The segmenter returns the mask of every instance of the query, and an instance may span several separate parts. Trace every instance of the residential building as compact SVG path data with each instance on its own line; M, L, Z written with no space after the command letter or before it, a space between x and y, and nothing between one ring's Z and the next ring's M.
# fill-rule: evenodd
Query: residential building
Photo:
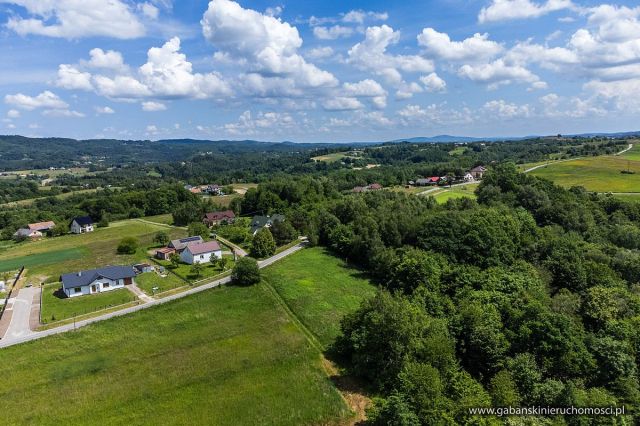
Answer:
M474 179L478 180L483 178L483 174L486 172L486 168L480 165L471 169L469 172L473 177Z
M163 260L169 260L171 255L177 252L174 248L166 247L162 247L164 248L157 249L155 253L155 257L158 259Z
M88 215L83 217L77 217L73 219L70 225L70 232L76 234L80 234L94 231L94 227L93 220Z
M185 249L181 252L180 257L183 262L191 265L197 263L206 263L210 262L212 257L222 258L222 251L218 241L208 241L210 242L196 243L191 243L187 245Z
M235 213L231 210L211 212L205 214L203 219L203 223L208 226L220 225L221 224L233 223L235 219Z
M134 284L135 270L130 266L109 266L102 268L77 272L62 275L60 279L62 283L62 288L67 297L74 297L105 292L123 288L126 285Z
M55 227L55 223L52 221L46 221L44 222L32 223L27 225L27 228L31 230L42 232L46 232L50 231Z
M203 243L204 241L201 236L191 236L181 239L172 240L169 244L167 248L173 249L179 253L183 251L187 246L188 244L193 243Z
M282 222L286 219L284 215L279 214L275 214L272 216L254 216L251 222L251 229L250 231L252 235L255 235L260 229L265 228L269 228L276 222Z
M43 234L39 231L26 228L19 228L13 235L14 239L21 241L25 239L29 239L34 240L41 238L42 238Z

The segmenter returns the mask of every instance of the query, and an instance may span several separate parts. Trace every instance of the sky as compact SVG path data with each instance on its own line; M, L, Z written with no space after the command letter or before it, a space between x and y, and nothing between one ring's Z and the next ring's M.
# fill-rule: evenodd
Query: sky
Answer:
M0 133L40 137L151 139L179 138L319 142L381 141L444 134L485 137L628 131L640 130L640 7L636 1L608 3L586 0L486 0L321 1L193 0L0 0Z

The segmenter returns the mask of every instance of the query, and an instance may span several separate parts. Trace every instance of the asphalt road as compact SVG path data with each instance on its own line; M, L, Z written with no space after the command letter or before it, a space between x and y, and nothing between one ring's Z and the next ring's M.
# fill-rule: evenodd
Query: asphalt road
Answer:
M40 331L33 331L29 330L29 315L31 303L25 304L24 315L20 307L20 319L16 318L16 313L15 311L8 331L0 342L0 348L7 347L26 342L39 339L48 336L67 332L90 324L125 315L175 300L195 294L231 282L231 277L225 277L189 290L160 299L154 299L150 302L80 321L51 329ZM298 251L306 246L306 240L299 244L283 251L267 259L258 262L260 269L268 266ZM23 290L37 290L35 289L22 289L19 294L16 301L22 297ZM16 332L10 334L13 326ZM25 292L24 298L29 297ZM31 293L31 298L33 298L33 293Z
M1 342L5 340L16 340L29 337L35 333L29 329L31 308L34 297L37 293L38 289L34 287L20 289L11 306L12 312L11 321L3 339Z

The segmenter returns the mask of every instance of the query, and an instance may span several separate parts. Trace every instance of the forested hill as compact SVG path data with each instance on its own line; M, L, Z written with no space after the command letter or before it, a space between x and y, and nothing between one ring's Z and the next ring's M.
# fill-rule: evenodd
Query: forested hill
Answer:
M147 140L141 141L105 139L79 140L64 138L32 138L20 136L0 136L0 171L7 170L36 169L54 167L69 167L75 165L100 164L107 166L129 164L186 160L198 154L213 153L230 154L248 152L287 152L312 150L329 144L295 144L291 142L262 142L250 140L237 141L221 140L216 141L185 139L151 141Z

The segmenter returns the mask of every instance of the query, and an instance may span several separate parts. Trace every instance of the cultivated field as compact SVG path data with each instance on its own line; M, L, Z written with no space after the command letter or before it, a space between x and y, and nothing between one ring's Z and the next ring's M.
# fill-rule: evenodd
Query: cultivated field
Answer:
M208 291L134 314L99 323L71 332L0 350L1 403L3 416L13 424L57 425L62 424L86 425L105 424L199 424L236 425L272 424L276 425L335 424L349 417L349 410L323 369L320 354L310 343L267 288L263 284L248 288L228 287Z
M635 148L626 155L618 156L606 156L590 157L555 163L529 172L536 176L546 178L564 187L583 186L589 191L600 192L640 192L640 160L633 159L640 154ZM620 172L629 170L635 174L625 174Z
M28 266L27 281L38 283L48 279L57 281L59 276L64 273L93 268L101 267L111 264L131 264L148 259L147 249L155 244L152 241L155 233L161 230L169 233L172 239L186 236L186 231L176 228L169 229L163 226L146 223L135 220L127 220L112 223L106 228L98 228L94 232L80 235L68 235L52 238L47 238L33 242L29 241L10 245L0 253L0 271L13 270L22 265ZM118 244L121 239L129 236L136 237L140 243L140 247L134 255L117 255L116 250Z
M339 333L339 321L347 314L357 309L363 299L373 295L375 288L362 272L345 264L342 260L329 254L322 248L310 248L297 253L283 260L274 266L263 271L264 280L273 287L303 324L312 332L325 347L332 342Z

